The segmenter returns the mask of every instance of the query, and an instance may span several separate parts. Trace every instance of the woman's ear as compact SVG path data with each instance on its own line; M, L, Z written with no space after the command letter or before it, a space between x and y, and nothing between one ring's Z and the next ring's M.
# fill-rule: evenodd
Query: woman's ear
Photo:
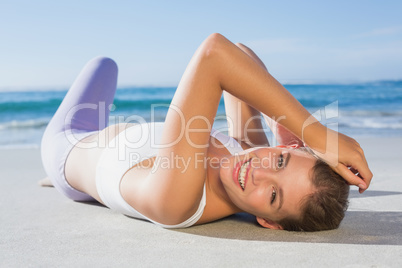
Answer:
M258 223L263 227L271 229L283 230L283 227L277 223L268 219L265 219L260 217L256 217Z

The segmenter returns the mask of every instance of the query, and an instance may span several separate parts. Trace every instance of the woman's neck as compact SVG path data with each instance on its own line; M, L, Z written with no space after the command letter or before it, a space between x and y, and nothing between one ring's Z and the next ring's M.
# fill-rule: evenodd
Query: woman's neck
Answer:
M223 218L242 211L236 206L234 204L229 197L224 187L220 178L220 164L221 159L231 156L225 147L218 148L211 144L208 150L207 174L206 181L206 194L207 200L205 209L202 217L198 223L202 223L209 222Z
M220 177L220 168L218 167L216 168L209 168L207 172L207 186L210 190L212 195L216 198L215 202L216 201L220 200L221 203L231 211L230 215L236 213L241 212L241 210L236 206L234 204L227 193L224 187ZM224 156L222 157L226 157L228 156Z

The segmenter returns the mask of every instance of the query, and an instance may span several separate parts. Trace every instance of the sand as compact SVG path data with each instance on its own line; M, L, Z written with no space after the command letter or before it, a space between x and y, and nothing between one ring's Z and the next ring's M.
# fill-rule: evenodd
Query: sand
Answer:
M296 233L263 229L256 225L254 218L245 214L240 214L209 224L178 230L166 230L147 222L126 217L96 204L74 202L65 198L52 187L39 187L37 183L45 174L40 161L39 149L18 149L0 150L0 185L0 267L11 267L41 266L50 267L92 266L107 267L113 266L126 267L161 266L174 267L193 266L197 267L224 266L246 267L250 266L291 267L362 267L402 267L402 137L400 138L364 138L358 139L364 149L374 176L370 189L361 196L354 187L350 196L350 207L339 230L311 233Z

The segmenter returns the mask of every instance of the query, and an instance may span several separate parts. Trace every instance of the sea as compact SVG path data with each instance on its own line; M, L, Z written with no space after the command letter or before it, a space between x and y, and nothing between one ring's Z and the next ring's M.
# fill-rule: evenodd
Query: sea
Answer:
M402 136L402 80L400 81L385 81L365 82L342 84L338 83L328 84L285 84L286 89L301 102L316 118L329 127L357 139L366 136L383 138L395 136ZM0 149L9 148L39 148L42 135L49 121L62 101L68 89L64 90L48 90L6 91L0 92ZM127 87L118 88L109 120L111 124L119 122L154 121L163 121L175 91L176 87ZM214 127L224 132L227 130L223 97L218 109ZM265 130L270 139L274 138L268 127L264 125Z

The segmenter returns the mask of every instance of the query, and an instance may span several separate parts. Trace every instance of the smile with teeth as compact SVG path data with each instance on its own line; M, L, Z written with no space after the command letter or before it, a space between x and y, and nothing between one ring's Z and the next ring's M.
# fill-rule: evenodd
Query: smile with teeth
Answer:
M250 160L248 160L241 166L238 175L238 180L240 185L243 190L245 189L245 185L247 174L248 168L250 164Z

